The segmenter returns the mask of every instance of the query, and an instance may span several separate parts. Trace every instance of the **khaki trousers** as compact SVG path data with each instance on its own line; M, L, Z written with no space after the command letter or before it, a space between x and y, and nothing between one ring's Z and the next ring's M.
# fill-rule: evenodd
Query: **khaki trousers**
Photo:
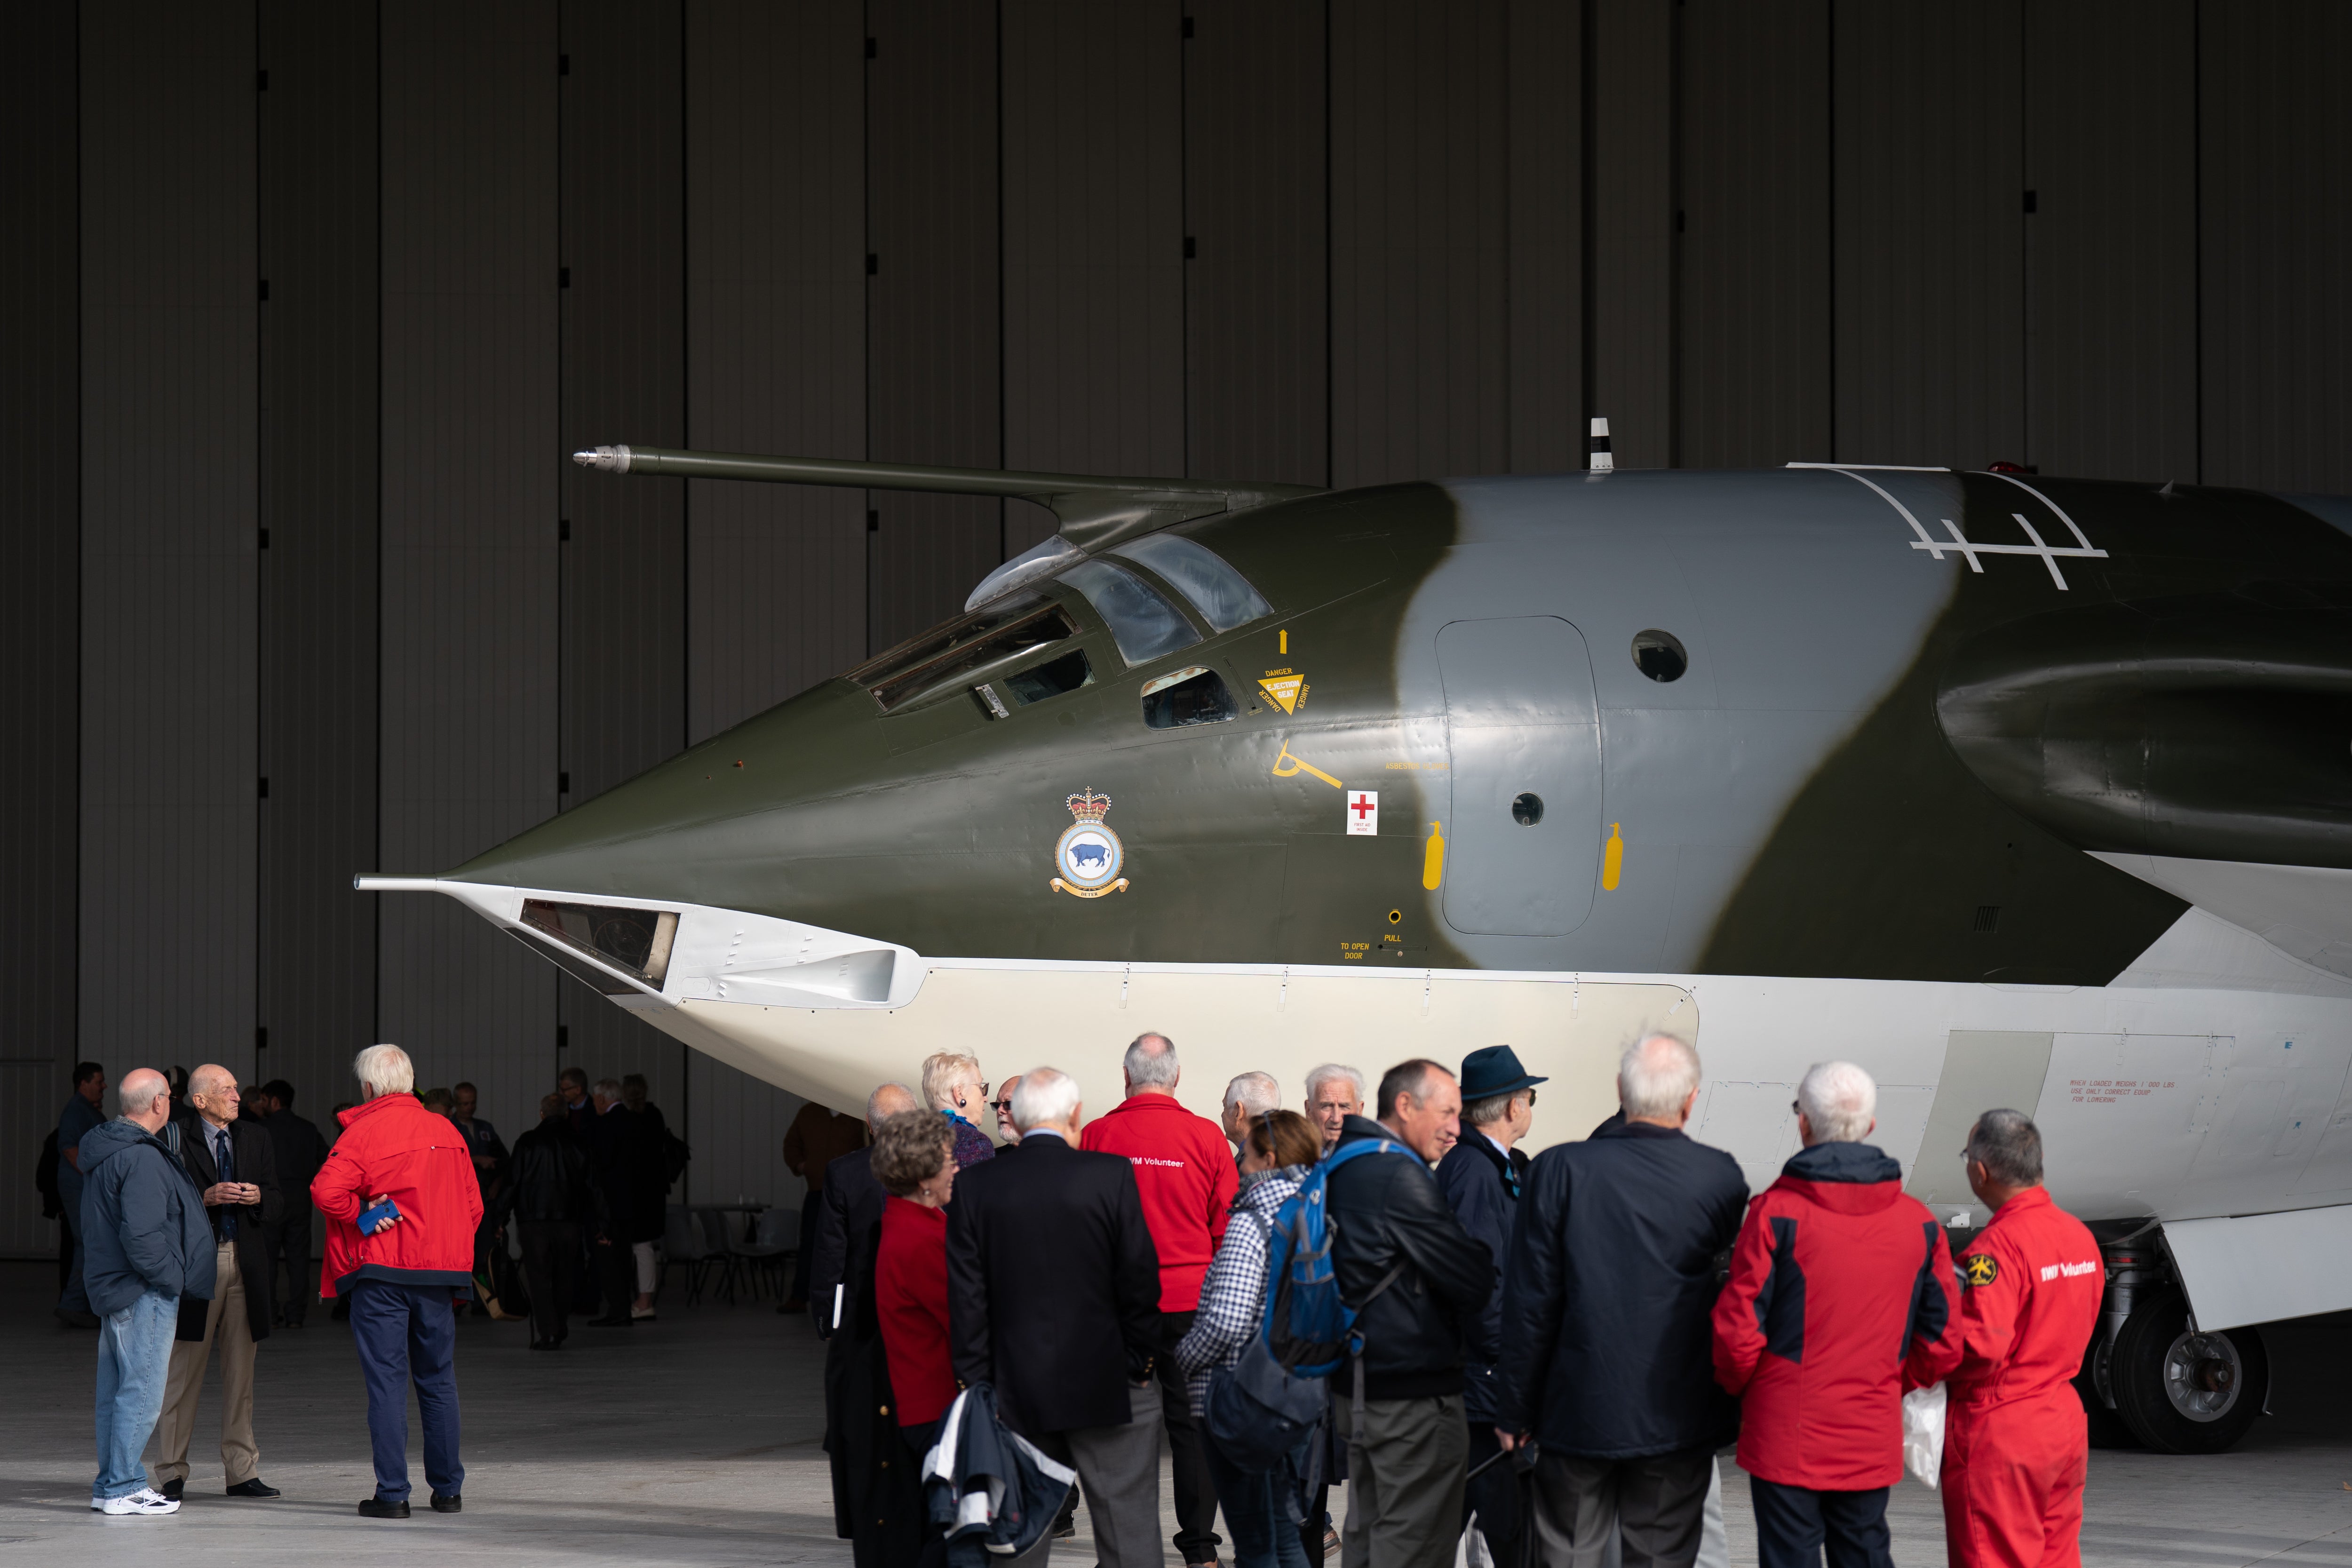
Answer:
M1365 1402L1364 1444L1354 1443L1351 1398L1334 1389L1330 1416L1348 1438L1347 1513L1342 1540L1343 1568L1452 1568L1461 1533L1469 1438L1463 1394Z
M217 1286L207 1310L203 1342L173 1341L163 1405L156 1429L161 1458L154 1473L157 1484L185 1479L199 1395L214 1343L217 1339L222 1350L223 1392L221 1453L226 1485L234 1487L257 1477L258 1453L251 1425L256 1348L247 1313L246 1296L233 1243L222 1242L217 1249Z

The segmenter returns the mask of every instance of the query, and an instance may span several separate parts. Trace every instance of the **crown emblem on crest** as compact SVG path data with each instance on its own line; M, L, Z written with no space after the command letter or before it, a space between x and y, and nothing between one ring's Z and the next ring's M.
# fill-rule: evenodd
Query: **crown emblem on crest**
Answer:
M1087 790L1066 796L1066 805L1072 813L1076 821L1081 824L1100 825L1113 803L1109 796Z

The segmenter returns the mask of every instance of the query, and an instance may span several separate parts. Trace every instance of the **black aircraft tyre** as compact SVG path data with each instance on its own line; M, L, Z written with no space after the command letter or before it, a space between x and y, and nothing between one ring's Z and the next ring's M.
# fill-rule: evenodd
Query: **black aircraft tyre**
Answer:
M2207 1454L2226 1450L2241 1438L2262 1411L2269 1382L2268 1358L2258 1331L2243 1327L2220 1331L2191 1332L2185 1299L2175 1289L2153 1292L2137 1305L2118 1335L2110 1372L2118 1415L2147 1448L2162 1453Z
M2103 1334L2095 1336L2085 1353L2084 1364L2074 1384L2085 1412L2089 1447L2097 1449L2134 1449L2141 1446L2117 1410L2109 1408L2097 1392L2094 1366L2107 1347Z

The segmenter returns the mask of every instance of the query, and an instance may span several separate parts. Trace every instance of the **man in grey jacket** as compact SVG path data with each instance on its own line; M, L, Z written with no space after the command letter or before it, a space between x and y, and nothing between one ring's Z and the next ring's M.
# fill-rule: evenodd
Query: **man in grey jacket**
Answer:
M209 1300L215 1289L215 1252L209 1220L194 1181L159 1137L171 1113L167 1080L156 1070L142 1068L126 1075L120 1089L121 1116L82 1135L79 1165L84 1179L80 1231L84 1240L84 1275L92 1310L101 1319L95 1406L95 1436L100 1466L91 1498L92 1510L110 1514L170 1514L180 1505L149 1487L141 1458L160 1411L181 1297Z

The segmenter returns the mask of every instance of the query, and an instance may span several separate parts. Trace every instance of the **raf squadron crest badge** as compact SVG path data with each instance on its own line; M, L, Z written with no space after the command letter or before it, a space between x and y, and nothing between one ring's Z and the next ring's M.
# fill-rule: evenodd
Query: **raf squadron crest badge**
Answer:
M1129 882L1119 874L1123 865L1123 846L1117 835L1103 821L1112 803L1108 796L1088 790L1066 796L1066 804L1076 820L1060 837L1054 853L1058 873L1050 887L1081 898L1097 898L1127 888Z

